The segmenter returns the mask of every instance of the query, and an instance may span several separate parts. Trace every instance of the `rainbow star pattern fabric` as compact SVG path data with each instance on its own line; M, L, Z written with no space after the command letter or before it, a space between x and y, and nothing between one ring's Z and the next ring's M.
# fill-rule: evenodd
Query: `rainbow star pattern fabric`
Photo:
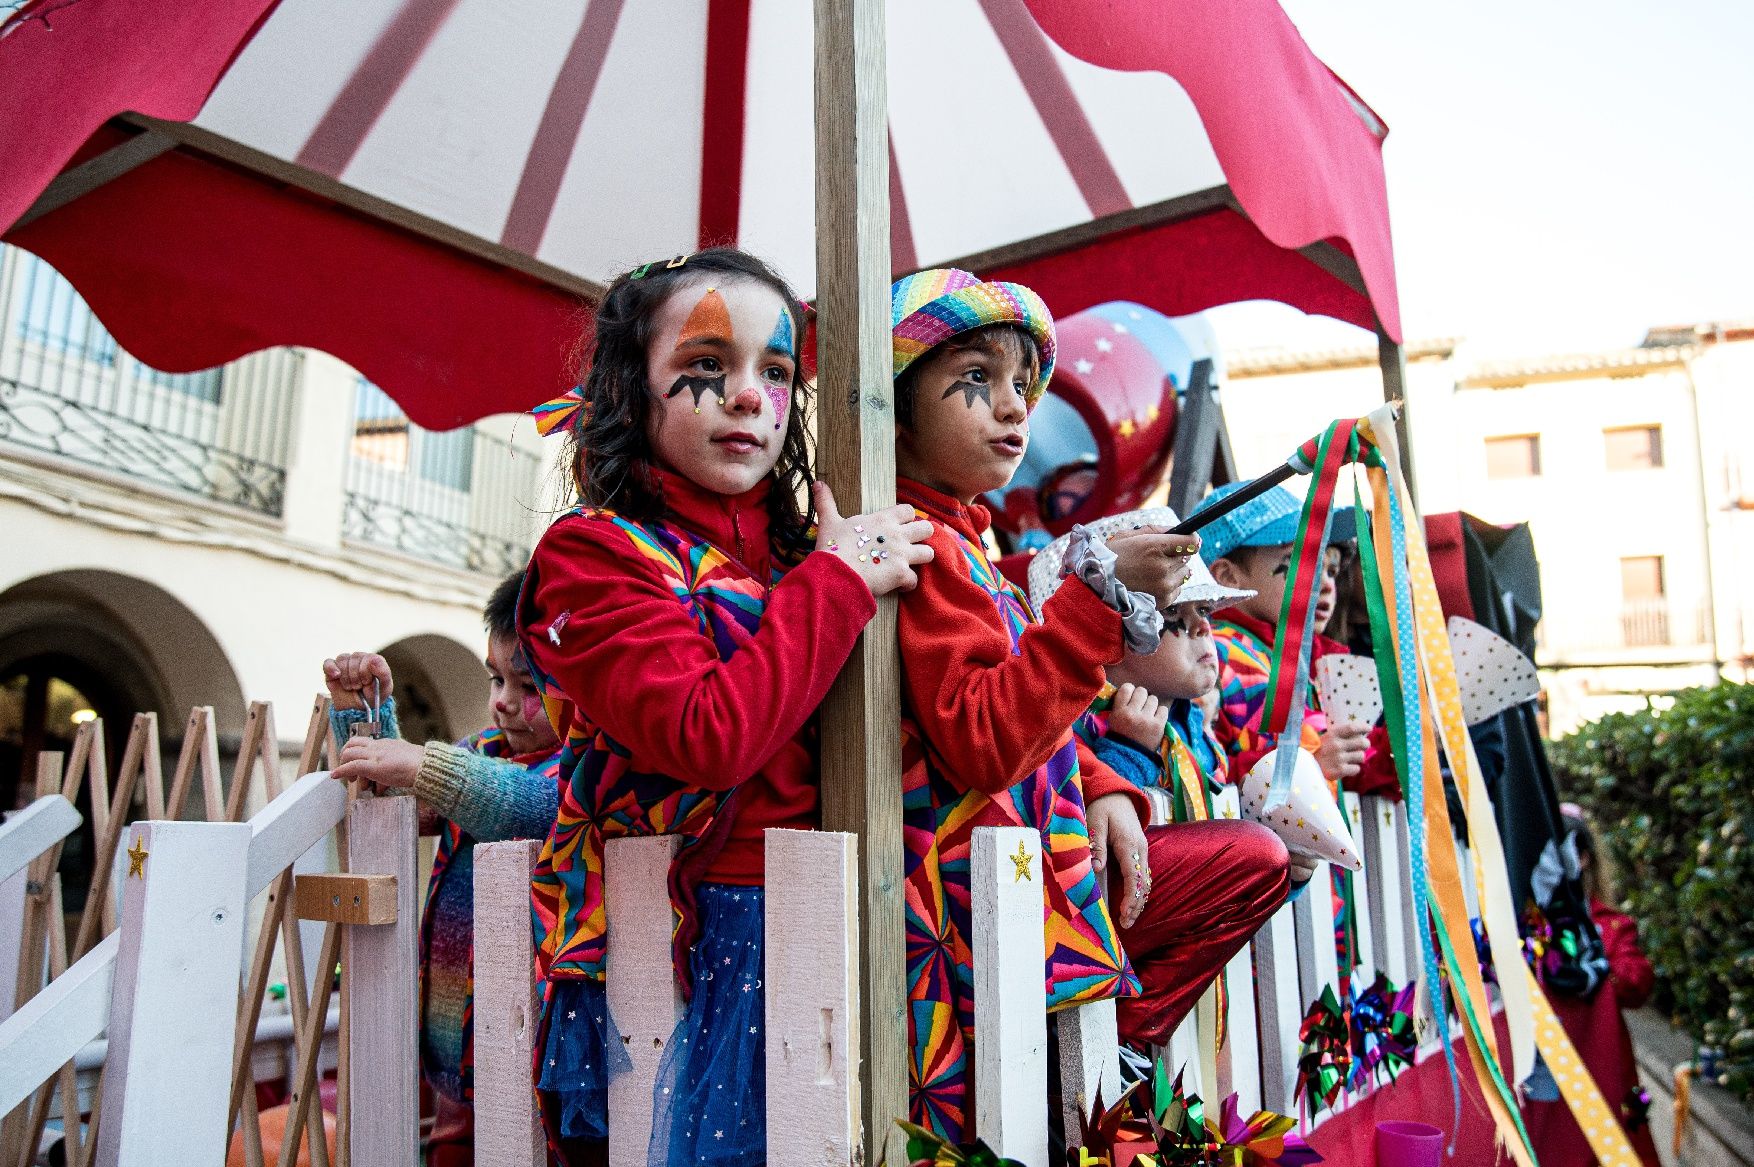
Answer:
M677 936L686 937L694 928L690 889L677 877L724 817L735 792L704 791L667 776L634 771L627 751L567 700L552 679L531 666L562 743L557 765L564 778L556 819L531 875L538 972L545 980L603 978L607 931L603 882L604 843L608 838L670 834L683 839L671 870L672 895L681 893L677 911ZM678 526L664 523L635 524L607 510L576 508L556 520L610 523L627 539L629 554L656 561L680 605L689 610L722 659L728 658L757 632L772 581L759 581L715 547ZM523 585L525 602L538 586L533 565ZM677 960L679 976L687 961Z
M1044 969L1049 1010L1099 999L1137 994L1140 986L1123 951L1091 861L1076 747L1071 737L1049 761L996 798L960 788L941 772L929 745L905 710L902 723L907 968L910 1042L910 1115L915 1123L953 1141L963 1141L971 1125L969 1082L974 1028L971 950L970 851L975 827L1022 826L1040 831L1046 888ZM957 533L973 579L990 597L1015 650L1024 630L1036 618L1024 595L992 567L981 547Z

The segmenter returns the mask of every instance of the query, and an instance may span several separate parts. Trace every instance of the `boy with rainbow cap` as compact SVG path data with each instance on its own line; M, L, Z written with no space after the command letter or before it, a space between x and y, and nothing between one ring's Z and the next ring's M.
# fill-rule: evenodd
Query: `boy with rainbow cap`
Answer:
M902 595L899 617L903 682L904 821L910 1041L910 1114L915 1122L957 1141L967 1136L973 1023L969 857L974 828L1022 825L1040 832L1045 891L1045 975L1049 1009L1118 996L1122 1039L1138 1045L1162 1043L1214 975L1285 897L1286 849L1270 832L1239 822L1202 824L1174 837L1142 826L1150 812L1143 793L1077 742L1071 729L1104 685L1104 668L1128 651L1152 651L1161 637L1161 616L1188 578L1198 540L1143 528L1103 539L1075 530L1064 557L1069 581L1037 611L991 564L982 540L991 518L976 499L1009 483L1027 448L1030 413L1052 376L1055 348L1053 318L1033 290L944 268L907 277L892 286L898 495L933 523L934 560L918 571L919 587ZM1113 914L1105 896L1110 880L1120 883Z

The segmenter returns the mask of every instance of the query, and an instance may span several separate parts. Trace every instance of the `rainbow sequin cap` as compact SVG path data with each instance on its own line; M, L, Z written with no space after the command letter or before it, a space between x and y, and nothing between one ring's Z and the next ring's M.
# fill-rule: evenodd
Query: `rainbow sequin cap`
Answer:
M954 336L992 324L1009 323L1024 327L1037 342L1041 358L1041 373L1025 397L1032 408L1044 393L1054 371L1056 346L1053 317L1042 299L1030 288L1011 282L985 282L969 272L948 268L918 272L893 283L891 295L894 376L899 377L915 360Z

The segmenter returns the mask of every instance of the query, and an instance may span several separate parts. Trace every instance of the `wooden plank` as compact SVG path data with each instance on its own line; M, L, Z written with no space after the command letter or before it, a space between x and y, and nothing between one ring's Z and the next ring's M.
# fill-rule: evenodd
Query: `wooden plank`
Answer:
M1218 1051L1215 1096L1218 1102L1231 1093L1237 1093L1242 1114L1249 1115L1260 1108L1261 1090L1260 1046L1257 1028L1257 1012L1253 989L1253 941L1243 946L1229 961L1224 972L1227 1008L1224 1045ZM1240 818L1240 792L1236 786L1225 786L1213 799L1213 816L1223 819Z
M1414 828L1404 802L1395 802L1393 806L1394 823L1396 835L1395 848L1395 862L1398 869L1403 919L1405 923L1403 941L1405 948L1405 958L1409 979L1419 979L1422 963L1419 952L1418 920L1414 908L1414 893L1411 875L1411 832ZM1424 831L1424 824L1418 824L1417 829Z
M300 875L294 881L293 903L296 919L328 921L350 925L378 925L395 923L398 898L397 878L393 875L341 873Z
M113 932L0 1025L0 1114L12 1110L63 1064L71 1062L79 1050L102 1034L107 1023L119 936Z
M1343 792L1343 805L1354 846L1365 861L1362 870L1351 873L1351 894L1352 930L1355 940L1355 975L1367 983L1374 980L1377 968L1375 939L1371 919L1371 886L1374 877L1364 847L1364 813L1360 796L1351 792Z
M288 1116L278 1162L279 1167L293 1167L298 1145L307 1124L314 1129L321 1125L319 1092L317 1088L317 1064L333 986L333 977L318 977L301 1031ZM327 925L319 951L319 967L333 968L341 950L343 925L331 923ZM337 1161L343 1153L340 1141L343 1132L337 1115L338 1138ZM298 985L289 985L289 993L302 992Z
M1169 1066L1171 1077L1180 1076L1184 1087L1187 1091L1204 1096L1206 1092L1202 1078L1201 1064L1198 1052L1201 1041L1196 1011L1191 1010L1172 1033L1162 1055Z
M855 1161L859 1144L856 1078L859 1067L857 1002L858 984L857 839L846 833L771 829L765 831L766 890L764 952L767 1126L789 1149L786 1161L828 1167L847 1167Z
M17 872L0 882L0 1021L4 1021L14 1011L17 1001L16 989L21 970L28 962L24 955L26 911L30 881L28 868Z
M253 897L341 822L346 809L346 792L342 784L331 779L326 772L318 772L301 778L250 820L252 839L246 886Z
M1281 1113L1292 1113L1300 1026L1303 1013L1297 968L1294 905L1288 904L1280 908L1257 933L1254 942L1256 999L1259 1018L1263 1107Z
M57 843L36 858L22 875L22 898L18 938L13 949L13 976L9 979L0 979L0 997L6 1006L0 1014L0 1023L40 991L44 983L45 954L52 956L52 948L46 942L52 931L58 933L65 948L65 925L51 931L50 920L62 920L50 901L60 884L54 872L62 849ZM20 1167L35 1150L27 1130L31 1115L24 1109L8 1114L8 1108L0 1106L0 1166ZM56 793L65 799L78 788L66 784L63 774L63 755L56 751L43 751L39 753L35 788L39 799ZM76 736L75 757L80 757L80 743L90 744L83 726ZM0 946L8 939L0 934Z
M1334 911L1330 864L1323 862L1316 865L1315 873L1301 896L1293 903L1301 1004L1305 1008L1318 999L1326 986L1337 988L1338 966L1334 936Z
M133 861L128 872L109 1019L104 1098L99 1126L97 1160L103 1167L123 1163L179 1167L188 1162L220 1163L225 1154L235 1003L247 911L243 880L251 832L244 824L175 823L159 821L136 824L129 829ZM167 1058L174 1058L176 1073L166 1073Z
M177 142L167 135L148 131L136 134L125 141L56 176L18 220L8 230L21 228L174 148Z
M1030 1167L1048 1166L1045 954L1043 869L1040 833L1032 829L991 827L974 830L970 861L975 1028L975 1131L998 1153Z
M883 0L814 0L818 384L830 388L818 398L818 464L844 515L881 508L894 503L892 352L889 310L890 259L886 69L886 6ZM885 597L821 709L823 827L859 836L860 1003L859 1039L864 1068L858 1083L865 1163L901 1162L903 1147L893 1120L907 1112L908 1060L904 930L899 719L900 684L895 598Z
M609 1131L607 1156L610 1167L642 1167L646 1164L653 1119L653 1094L660 1062L680 1019L682 1006L674 977L671 940L673 915L667 884L669 867L680 841L674 836L611 839L605 844L604 877L605 912L608 921L606 994L609 1010L632 1062L632 1068L611 1077L608 1088Z
M101 739L93 744L91 776L93 819L98 839L93 858L92 878L72 955L76 960L89 950L100 934L108 934L113 928L113 910L109 885L112 867L118 862L119 840L128 817L150 731L155 734L156 720L154 715L137 715L126 745L112 800L100 799L98 788L105 776L101 766ZM98 807L107 804L107 808L100 819Z
M532 839L475 845L474 856L474 1006L475 1154L478 1162L513 1167L544 1167L546 1147L530 1077L539 1004L532 970L535 956L529 910L531 872L542 845Z
M347 1132L350 1161L363 1167L406 1167L418 1153L418 1017L417 1013L418 917L414 901L417 830L415 799L410 796L358 797L348 810L348 871L359 873L388 873L397 878L397 915L394 924L344 927L343 958L354 996L349 1035L351 1115L370 1115L370 1121L355 1123Z
M263 702L251 702L238 754L234 763L232 778L224 810L225 821L242 821L257 762L260 758L263 742Z
M1216 1092L1219 1102L1231 1093L1238 1095L1240 1112L1244 1115L1251 1114L1262 1107L1262 1078L1258 1017L1253 987L1254 947L1252 942L1238 951L1226 967L1228 1012L1225 1047L1219 1061L1219 1079Z
M1464 902L1471 922L1480 919L1479 887L1471 850L1461 839L1455 837L1454 842L1458 872L1461 880Z
M1228 185L1221 185L1100 217L1068 227L965 256L933 266L953 267L983 273L1074 250L1092 242L1119 234L1173 223L1223 210L1243 213Z
M147 719L146 739L142 759L142 773L140 781L144 784L146 819L151 820L162 820L166 818L165 807L165 788L162 770L162 749L159 736L156 713L148 712L138 716Z
M1091 1118L1099 1099L1103 1106L1112 1105L1123 1089L1120 1067L1116 1006L1114 1000L1102 1000L1058 1011L1053 1016L1059 1043L1063 1130L1069 1147L1081 1146L1080 1120Z
M197 770L202 780L204 819L210 822L224 821L224 808L220 762L214 714L211 706L198 706L191 709L164 816L171 819L181 818Z
M36 799L24 809L15 812L0 825L0 881L9 880L14 874L28 874L27 869L34 860L77 829L83 820L76 808L66 799L57 793Z
M1369 876L1367 896L1360 899L1368 908L1368 927L1378 967L1397 988L1407 984L1408 970L1405 930L1410 924L1403 910L1399 837L1395 830L1394 803L1378 797L1368 797L1361 800L1360 844Z

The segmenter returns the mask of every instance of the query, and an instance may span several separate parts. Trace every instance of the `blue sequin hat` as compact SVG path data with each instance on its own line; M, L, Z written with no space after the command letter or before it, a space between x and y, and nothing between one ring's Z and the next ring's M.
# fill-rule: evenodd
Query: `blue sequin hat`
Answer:
M1304 499L1287 487L1281 485L1200 529L1201 556L1209 562L1225 557L1240 547L1286 546L1295 542ZM1335 506L1331 515L1330 543L1348 543L1356 541L1355 517L1351 507ZM1213 489L1190 514L1191 518L1244 487L1247 482L1233 482Z

